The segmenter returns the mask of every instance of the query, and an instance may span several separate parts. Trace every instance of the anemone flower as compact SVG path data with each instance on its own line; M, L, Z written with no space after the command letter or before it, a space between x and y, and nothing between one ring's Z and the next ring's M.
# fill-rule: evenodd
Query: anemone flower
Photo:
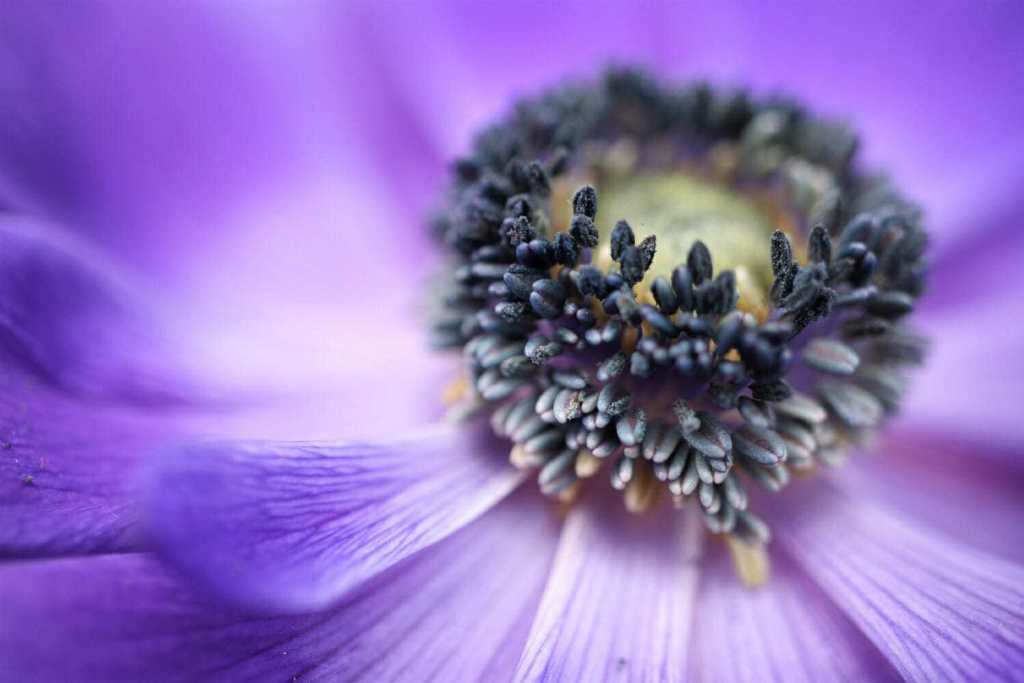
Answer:
M809 8L790 4L481 6L163 7L148 3L8 7L3 25L0 260L0 676L6 680L1015 680L1024 672L1024 544L1020 544L1020 469L1020 231L1022 12L1012 3L927 8L892 2ZM644 67L601 72L611 62Z

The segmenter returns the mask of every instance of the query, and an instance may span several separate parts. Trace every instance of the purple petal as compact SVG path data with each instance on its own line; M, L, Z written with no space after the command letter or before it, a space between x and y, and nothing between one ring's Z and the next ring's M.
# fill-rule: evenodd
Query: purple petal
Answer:
M81 244L37 222L6 218L0 222L0 378L5 389L0 400L0 556L17 557L124 550L137 544L139 518L133 478L138 459L168 439L182 421L186 411L206 402L185 379L185 352L169 338L130 285Z
M324 652L308 670L315 679L383 681L402 680L507 680L516 661L507 659L520 653L543 589L557 542L558 524L553 510L532 491L524 491L492 509L464 529L368 582L331 612L329 620L320 627L286 641L288 650L308 658L310 653Z
M755 589L745 587L736 578L729 555L722 544L717 544L699 586L691 669L692 680L760 683L767 681L865 681L900 680L895 671L867 639L840 613L826 596L793 566L792 562L776 553L772 556L770 580L765 586Z
M640 517L630 516L612 495L590 498L569 511L550 577L516 673L516 680L596 681L617 678L632 680L683 680L698 574L697 563L702 532L693 515L663 514Z
M0 365L4 391L0 401L0 537L0 559L128 551L143 546L139 482L146 459L194 434L208 434L226 437L324 438L339 432L339 414L345 414L351 404L350 396L321 396L203 411L172 410L165 406L138 408L89 402L67 396Z
M120 409L86 405L34 384L22 376L0 369L4 390L0 403L0 519L0 557L24 557L122 551L139 545L140 523L135 476L139 459L170 437L173 430L169 423Z
M1020 323L1024 286L1018 272L1024 253L1024 240L1015 228L1024 203L1016 192L1010 199L970 223L980 229L957 242L956 248L941 254L930 272L928 290L911 324L930 338L932 345L923 372L914 374L905 405L906 423L921 431L944 431L994 448L978 448L978 454L984 457L1018 452L1024 440L1018 405L1019 385L1024 376L1024 363L1018 350L1024 342L1024 328Z
M0 106L12 132L0 141L0 204L67 224L166 294L189 326L204 321L210 366L249 380L268 368L292 383L343 367L350 340L368 319L382 335L422 327L423 294L414 300L431 260L433 242L420 206L411 207L394 178L382 178L377 141L362 128L367 117L392 122L387 140L406 145L406 128L385 109L368 110L377 88L362 68L338 68L362 61L350 9L313 1L296 7L192 5L172 11L148 3L92 6L21 4L10 9L0 30L6 49L0 57Z
M734 31L730 10L719 7L660 2L639 4L572 2L537 8L458 2L438 6L427 3L408 3L398 10L368 4L359 17L364 38L363 59L373 68L395 108L414 113L415 135L426 136L443 160L465 149L473 133L506 108L514 97L549 86L565 78L591 73L613 61L637 63L677 71L719 68L737 63L729 48ZM399 153L389 155L395 173L410 156ZM417 44L416 59L408 59L407 45ZM421 41L423 35L436 36L435 40ZM371 124L367 130L381 130Z
M37 221L9 217L0 222L0 371L5 387L0 415L0 503L5 519L0 528L0 555L17 557L124 550L138 544L137 465L147 455L189 432L236 437L306 438L412 429L440 415L439 396L452 368L450 362L426 356L419 334L402 332L399 324L384 341L369 339L351 344L346 355L364 369L340 378L324 371L321 384L303 384L301 395L286 396L287 383L276 377L262 378L259 393L250 384L261 369L287 365L287 346L247 367L236 359L252 347L228 346L236 354L199 374L203 364L193 350L201 335L198 321L181 319L172 327L141 287L77 240ZM379 371L382 362L391 374Z
M352 587L462 527L508 494L523 478L500 453L503 448L477 430L462 428L441 428L417 438L378 444L328 444L304 442L228 442L199 444L173 451L155 465L151 478L149 516L154 537L171 561L204 585L229 599L264 609L299 611L327 606Z
M192 320L202 314L202 352L194 359L205 375L267 394L299 397L350 395L335 421L333 434L359 438L405 431L435 421L442 413L440 399L444 386L456 377L457 355L432 352L428 344L429 312L435 291L425 276L433 262L401 235L416 229L406 216L386 202L378 188L361 181L298 192L286 202L253 208L253 212L214 253L221 253L220 262L196 268L187 287L177 291L179 304ZM296 240L296 226L302 226L303 238ZM353 229L339 231L340 220ZM342 217L338 206L347 207Z
M186 388L184 343L176 348L170 336L134 286L85 246L43 223L8 216L0 221L0 352L7 367L66 393L144 405L182 403L191 388Z
M956 241L953 247L934 256L929 271L928 287L919 307L919 316L940 317L954 315L969 316L978 305L996 301L1001 302L1006 310L1016 312L1021 308L1019 302L1024 289L1018 270L1024 254L1024 233L1018 229L1018 218L1024 210L1024 201L1019 192L1006 192L1003 200L978 209L967 221L973 230ZM1024 160L1020 173L1013 174L1014 179L1024 175Z
M925 528L820 482L816 488L807 488L800 500L785 507L784 519L775 522L778 538L799 564L878 647L907 680L1010 680L1024 668L1024 569Z
M199 336L196 320L182 320L173 329L157 311L157 304L141 295L145 290L76 240L46 224L9 217L0 222L0 367L5 388L0 415L0 499L5 521L0 527L0 555L17 557L126 550L138 544L137 465L144 457L190 431L219 435L306 438L348 431L349 435L424 424L439 415L439 396L450 365L425 356L419 337L396 331L370 355L370 339L347 350L365 369L383 361L394 375L350 374L344 382L335 377L328 387L305 385L301 397L266 398L271 390L281 392L285 382L264 381L263 395L241 390L224 391L217 380L229 366L239 375L254 376L260 368L284 366L287 352L242 371L240 362L226 360L202 375L203 383L189 379L201 365L191 351Z
M898 512L943 532L963 543L1019 562L1024 561L1024 546L1020 542L1020 520L1024 518L1024 501L1019 494L1024 488L1024 473L1018 450L993 458L991 446L974 445L934 434L934 429L925 433L904 430L888 435L878 449L878 457L859 457L852 459L850 466L832 478L834 484L850 494L867 497L882 504L887 509Z
M913 376L904 405L906 424L920 430L950 431L979 443L1017 451L1024 442L1024 424L1019 417L1020 380L1024 375L1024 360L1020 353L1024 338L1024 328L1016 324L1016 301L1012 289L1005 294L1008 298L995 297L982 305L940 316L933 314L923 318L918 326L933 342L924 371Z
M182 267L182 257L219 235L210 229L214 209L243 196L254 197L290 178L304 178L313 170L348 154L343 100L324 83L324 71L338 47L323 27L322 6L311 3L283 12L264 7L233 8L229 17L210 5L173 9L147 3L92 6L21 4L10 8L3 27L3 112L12 129L0 148L0 175L20 206L70 221L116 253L151 271Z
M384 572L330 611L304 617L257 618L207 602L147 555L131 555L13 564L0 567L0 656L6 677L19 680L291 680L295 677L316 680L491 680L508 677L510 669L501 667L507 653L519 653L544 583L557 538L557 524L548 507L518 495L450 537Z
M1024 340L1024 327L1020 324L1024 286L1018 272L1024 253L1024 240L1015 228L1022 206L1018 193L994 210L971 223L981 228L957 243L957 247L940 256L931 273L921 312L911 323L933 341L923 372L914 374L904 408L906 424L921 432L942 432L978 444L977 456L1003 459L1009 466L1020 462L1017 454L1024 443L1024 426L1019 418L1019 386L1024 376L1024 362L1019 351Z
M430 323L427 312L434 290L425 276L433 263L420 252L414 240L398 238L412 229L406 216L386 205L378 189L362 181L340 188L332 184L329 204L324 203L326 195L300 193L282 206L257 208L248 227L235 229L226 249L227 257L191 273L189 287L176 290L175 308L180 312L180 328L194 333L197 352L188 359L205 381L231 387L237 393L283 398L290 403L304 402L325 415L334 410L331 433L317 432L322 437L368 438L404 432L434 423L445 413L440 401L445 386L458 376L458 355L437 353L428 346ZM344 219L360 229L339 234L336 223L338 202L348 207ZM304 239L297 241L293 236L297 225L304 226ZM314 438L314 434L295 434L293 438ZM316 406L313 396L324 400Z

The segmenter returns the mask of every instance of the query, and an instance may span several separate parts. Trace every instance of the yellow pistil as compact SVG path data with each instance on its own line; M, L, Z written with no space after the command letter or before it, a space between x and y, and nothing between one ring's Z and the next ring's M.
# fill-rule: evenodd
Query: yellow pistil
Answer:
M604 269L612 269L611 246L611 226L620 219L628 220L638 239L653 234L658 239L654 264L637 291L646 292L656 276L670 277L673 267L685 262L691 246L699 239L710 249L716 273L730 269L735 272L739 299L738 307L763 320L767 315L769 290L773 279L768 251L771 233L777 228L770 216L755 203L737 191L681 171L606 177L598 186L601 243L594 251L594 263Z
M557 501L566 509L570 507L576 503L583 491L583 482L577 481L564 489L557 494Z
M634 350L639 339L639 332L636 328L628 327L621 333L620 343L622 350L627 356L633 353ZM650 333L649 330L644 330L645 335Z
M456 405L466 398L470 391L470 385L467 375L464 371L460 371L455 377L443 387L441 397L444 405L451 407Z
M582 479L587 478L595 475L600 469L603 461L588 450L580 450L574 464L576 476Z
M509 456L509 461L516 469L523 470L528 470L538 467L543 464L544 460L543 456L530 453L521 445L516 445L511 448Z
M764 321L768 318L770 304L768 295L771 285L770 279L767 286L753 274L746 265L737 265L734 270L739 298L737 306L740 310L751 314L759 321Z
M464 371L460 371L441 391L441 399L446 408L443 420L451 424L457 424L462 422L477 413L485 404L482 398L474 391L467 375Z
M752 545L739 540L732 536L727 536L726 541L731 554L736 575L747 588L759 588L767 583L769 576L769 561L764 547L760 545Z
M649 467L644 464L638 462L632 478L625 488L623 497L626 509L632 514L642 514L653 509L659 500L662 488L655 478Z

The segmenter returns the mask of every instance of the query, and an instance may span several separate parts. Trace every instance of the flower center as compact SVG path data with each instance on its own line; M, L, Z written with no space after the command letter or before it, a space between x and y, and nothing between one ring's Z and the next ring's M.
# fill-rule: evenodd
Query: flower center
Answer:
M923 287L925 234L917 207L903 199L883 176L862 174L852 163L858 141L845 126L815 117L790 100L714 90L700 83L683 88L663 87L641 73L612 72L597 83L561 88L519 103L510 117L480 134L470 155L458 163L447 207L435 225L456 262L435 328L438 345L462 351L466 376L452 392L461 412L489 409L493 431L508 440L512 465L536 471L540 492L566 501L597 476L621 492L630 511L651 511L667 496L678 506L698 507L709 532L726 536L743 575L755 583L766 567L760 548L770 537L768 525L749 508L748 485L779 491L794 473L839 464L848 445L864 443L886 415L898 409L906 368L921 362L925 345L904 323Z
M671 172L612 177L596 185L602 200L600 214L614 220L627 217L638 235L656 236L657 257L639 285L640 289L649 289L655 277L670 278L673 267L684 262L694 244L699 240L707 246L718 270L733 270L736 277L739 309L757 313L766 311L768 291L773 279L770 260L765 254L765 247L776 227L769 216L751 200L739 192L683 172ZM613 265L611 231L605 230L592 256L594 265L606 270Z

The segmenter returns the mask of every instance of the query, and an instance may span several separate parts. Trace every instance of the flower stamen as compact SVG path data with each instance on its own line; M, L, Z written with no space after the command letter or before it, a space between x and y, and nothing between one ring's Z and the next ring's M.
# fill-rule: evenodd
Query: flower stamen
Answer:
M695 501L710 532L727 536L740 576L750 585L762 583L768 571L761 546L769 540L768 526L748 508L747 485L779 491L794 474L840 463L848 446L865 442L882 420L899 406L905 369L922 361L925 345L904 323L923 287L925 235L919 211L880 177L861 174L852 163L858 140L844 125L814 117L788 99L755 100L743 92L715 91L704 84L668 89L635 71L612 71L599 83L565 87L519 104L510 118L482 133L471 156L459 161L448 208L438 219L437 230L460 261L436 331L439 345L462 349L475 404L493 406L492 427L513 444L509 460L518 468L536 469L541 492L557 498L572 498L603 469L631 512L652 510L666 491L676 506Z

